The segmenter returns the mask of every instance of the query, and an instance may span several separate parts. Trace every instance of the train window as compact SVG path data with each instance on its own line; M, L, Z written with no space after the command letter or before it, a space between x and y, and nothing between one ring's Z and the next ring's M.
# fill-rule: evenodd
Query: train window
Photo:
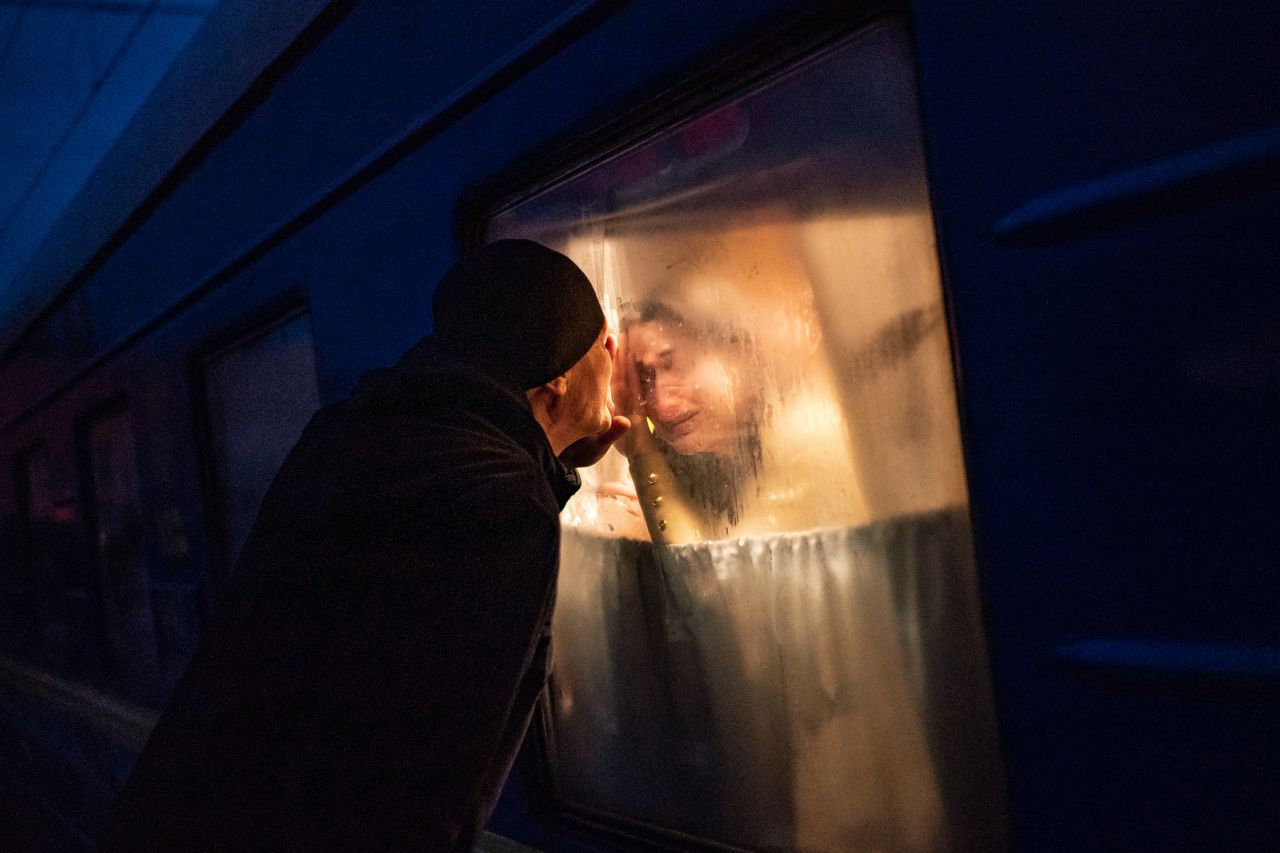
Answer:
M570 254L591 276L622 345L614 401L637 414L634 433L584 476L584 487L566 509L546 752L554 799L568 813L649 832L756 850L938 849L1000 846L1003 835L1002 787L980 617L948 333L925 176L907 37L897 25L881 23L735 99L715 106L492 215L487 236L533 238Z
M14 578L23 594L40 586L54 587L57 583L57 571L46 563L49 554L47 528L56 522L53 480L47 453L43 445L37 445L15 457L13 466L17 520L18 545L17 560L19 569ZM26 615L30 618L34 613L29 611ZM32 611L41 609L33 606Z
M18 640L23 648L51 666L86 663L82 643L93 635L91 611L81 555L81 540L72 488L59 477L45 446L41 443L16 456L13 467L16 503L16 548L13 574L7 579L6 602L11 610L9 624L18 627Z
M90 519L95 563L97 568L102 621L105 629L108 656L124 689L138 699L155 700L159 675L151 580L145 554L144 510L131 412L122 402L88 416L81 425L81 443L86 472L86 509Z
M312 414L319 408L319 392L309 314L295 310L210 355L199 367L206 412L206 423L211 471L216 563L223 579L233 566L272 479Z

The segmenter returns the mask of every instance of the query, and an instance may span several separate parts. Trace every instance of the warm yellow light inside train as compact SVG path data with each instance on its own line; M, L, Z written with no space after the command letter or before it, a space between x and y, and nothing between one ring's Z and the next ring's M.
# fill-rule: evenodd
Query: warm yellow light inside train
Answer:
M966 503L941 289L932 257L913 250L933 243L928 210L898 211L797 222L776 221L735 228L684 229L627 236L577 237L564 247L593 276L623 348L642 373L645 422L674 471L662 470L665 530L642 523L644 507L631 498L637 485L626 459L618 452L584 476L588 486L569 508L567 523L601 533L675 542L726 537L849 525ZM696 523L676 523L679 514L697 516Z

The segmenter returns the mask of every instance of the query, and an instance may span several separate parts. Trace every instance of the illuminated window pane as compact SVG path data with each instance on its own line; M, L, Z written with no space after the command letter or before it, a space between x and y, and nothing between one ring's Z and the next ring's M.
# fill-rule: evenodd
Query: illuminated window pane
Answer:
M320 407L310 320L306 314L299 314L250 339L241 341L217 353L204 366L204 381L216 498L218 563L225 574L232 568L253 524L260 504L274 476L313 413Z
M729 104L722 104L494 216L489 236L533 238L570 254L592 278L623 345L615 400L638 424L628 441L584 475L584 488L565 510L551 713L551 772L558 800L570 810L757 850L928 850L998 846L1003 835L1002 792L978 604L953 377L906 37L895 25L871 29Z

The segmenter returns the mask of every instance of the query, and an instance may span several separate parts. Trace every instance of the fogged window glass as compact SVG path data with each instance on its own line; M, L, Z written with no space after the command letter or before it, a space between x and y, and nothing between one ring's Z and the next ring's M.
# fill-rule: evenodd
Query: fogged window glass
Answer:
M699 115L494 216L490 237L529 237L565 251L589 273L621 341L613 390L615 405L636 423L629 437L584 476L584 487L565 510L551 705L551 773L558 801L571 811L755 850L928 850L1000 847L1003 838L1002 791L978 603L949 346L906 39L898 27L876 27L750 93Z
M204 382L216 494L216 513L219 525L217 546L221 571L229 573L256 517L259 505L283 460L300 435L311 415L319 408L319 396L310 323L307 314L298 314L268 331L218 352L204 366Z

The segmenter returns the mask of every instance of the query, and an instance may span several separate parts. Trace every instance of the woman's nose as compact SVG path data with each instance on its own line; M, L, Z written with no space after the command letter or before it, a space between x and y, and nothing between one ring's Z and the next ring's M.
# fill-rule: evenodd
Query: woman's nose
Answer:
M669 421L682 414L683 402L678 392L669 384L659 380L652 387L649 403L652 413L657 421Z

